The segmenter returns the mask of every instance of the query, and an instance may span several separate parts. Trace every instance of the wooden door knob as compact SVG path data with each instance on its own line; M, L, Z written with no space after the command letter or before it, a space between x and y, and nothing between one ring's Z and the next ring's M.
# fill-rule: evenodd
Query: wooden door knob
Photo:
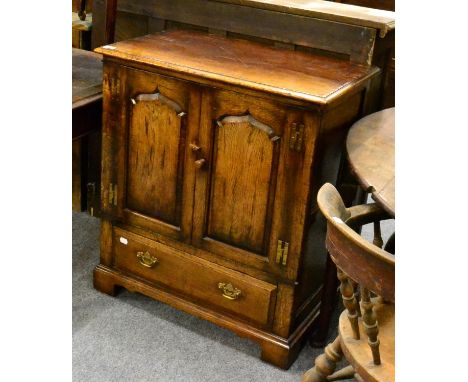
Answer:
M199 169L203 168L205 165L206 161L207 160L203 158L195 161L195 166Z
M193 143L190 143L189 146L193 152L197 152L201 150L201 147Z

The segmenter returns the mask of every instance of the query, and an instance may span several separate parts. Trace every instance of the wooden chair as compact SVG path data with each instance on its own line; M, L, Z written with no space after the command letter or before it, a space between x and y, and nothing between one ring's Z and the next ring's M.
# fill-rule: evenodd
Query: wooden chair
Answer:
M374 203L346 208L337 190L330 184L325 184L318 193L318 205L327 221L326 246L332 260L337 266L343 303L346 309L339 317L338 336L332 343L326 346L324 353L316 358L314 367L305 373L300 382L313 382L332 381L354 377L359 381L376 381L389 382L394 380L394 279L395 257L381 248L383 244L380 232L380 221L390 218L384 210ZM374 242L370 243L360 236L356 231L361 225L374 222ZM336 372L336 364L344 355L350 365Z

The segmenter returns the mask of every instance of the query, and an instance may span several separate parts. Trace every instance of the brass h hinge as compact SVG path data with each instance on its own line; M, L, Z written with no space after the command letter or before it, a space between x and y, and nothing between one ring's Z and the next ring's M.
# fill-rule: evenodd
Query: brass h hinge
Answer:
M298 152L302 150L303 142L304 128L304 124L302 123L293 123L289 145L290 149Z
M112 205L117 206L117 184L114 184L110 183L109 188L109 204Z
M276 263L280 264L284 266L286 265L287 261L289 242L278 240L277 249L276 259Z

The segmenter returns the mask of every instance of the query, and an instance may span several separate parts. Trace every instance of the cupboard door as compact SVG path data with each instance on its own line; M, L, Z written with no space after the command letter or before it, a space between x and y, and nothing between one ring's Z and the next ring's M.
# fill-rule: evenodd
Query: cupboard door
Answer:
M176 239L189 241L191 228L193 189L193 162L186 164L187 142L197 129L199 108L199 95L197 90L184 82L148 72L132 69L125 69L125 106L122 121L126 131L125 150L121 150L121 166L124 195L121 204L123 219L130 224L140 226Z
M202 163L197 172L192 240L194 245L204 250L201 254L211 253L214 258L219 257L230 259L239 263L269 271L276 255L271 250L273 216L277 209L281 210L281 205L275 206L275 195L279 177L278 169L286 151L283 135L290 116L286 108L269 101L232 92L219 90L214 91L204 90L202 101L199 140L200 151L194 160Z

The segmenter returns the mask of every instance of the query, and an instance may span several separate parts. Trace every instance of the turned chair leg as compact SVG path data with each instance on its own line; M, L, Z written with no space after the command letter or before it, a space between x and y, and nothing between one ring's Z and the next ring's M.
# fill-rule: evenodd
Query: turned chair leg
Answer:
M370 292L365 288L361 287L361 304L364 311L362 317L364 329L368 337L368 343L371 349L374 363L376 365L380 365L381 363L379 347L380 342L378 338L378 331L379 333L377 317L373 308L373 304L370 298Z
M347 315L349 319L353 333L353 338L359 341L360 335L358 321L359 310L354 288L352 283L345 273L338 268L337 272L338 278L341 282L340 286L340 290L342 297L343 303L347 311Z
M333 342L326 346L324 353L320 355L315 359L315 363L314 367L306 372L302 377L301 382L327 382L327 376L332 375L335 371L337 362L339 362L343 356L341 348L340 339L339 335Z

